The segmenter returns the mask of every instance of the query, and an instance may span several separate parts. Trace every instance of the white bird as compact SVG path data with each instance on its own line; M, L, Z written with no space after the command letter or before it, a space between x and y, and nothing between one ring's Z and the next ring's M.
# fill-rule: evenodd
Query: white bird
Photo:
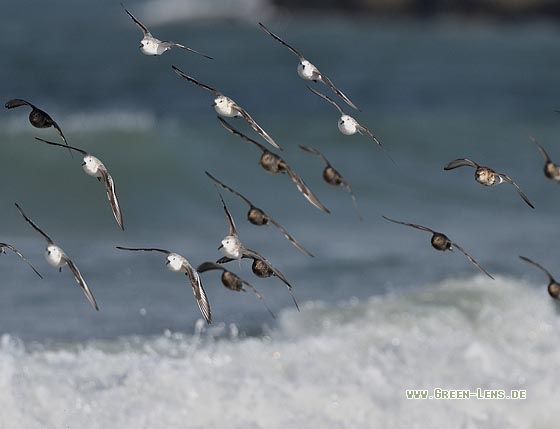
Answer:
M273 275L279 278L287 287L299 312L299 307L292 293L292 287L283 274L277 269L263 256L257 252L246 247L242 244L237 233L234 221L220 193L219 194L229 227L228 235L222 239L221 244L218 248L225 256L216 262L220 264L244 258L249 258L255 261L259 261L265 266L264 271L260 274L253 269L253 272L261 277L269 277Z
M224 128L233 134L251 143L260 149L262 153L259 162L263 169L272 174L282 174L287 173L291 180L296 186L298 190L313 206L326 213L330 213L330 211L318 198L311 190L299 175L278 155L270 151L263 145L240 132L234 128L222 118L218 118L219 121Z
M308 251L294 238L274 219L267 214L261 209L252 204L251 201L241 194L225 184L206 171L207 176L211 178L212 180L225 189L236 195L249 205L249 210L247 214L247 217L250 222L255 225L264 225L271 224L275 226L286 238L289 241L299 250L306 255L313 257L313 255Z
M9 244L5 243L0 243L0 254L6 254L5 248L10 250L18 256L31 267L36 274L41 278L43 278L42 276L26 258L13 246Z
M103 182L113 214L120 228L124 231L124 226L122 213L120 207L116 193L114 182L105 165L97 158L78 148L49 141L36 137L36 139L45 143L56 146L64 147L81 153L83 157L82 167L85 173L96 178L101 182Z
M100 310L93 295L78 268L60 247L54 243L52 239L35 224L23 211L19 205L15 203L16 207L20 213L29 224L46 239L47 243L45 258L50 265L57 268L61 271L64 265L68 265L74 276L78 285L82 288L83 292L88 300L95 309L96 310Z
M179 254L158 248L133 248L118 246L116 246L116 249L134 251L154 251L166 254L167 255L166 264L169 270L173 272L185 273L189 278L191 286L199 308L205 320L209 324L211 324L212 320L210 305L202 284L199 274L191 265L186 258Z
M298 75L305 80L310 80L315 82L319 81L330 87L343 101L356 110L361 110L340 90L339 90L327 76L319 71L317 67L304 58L302 54L288 44L278 36L269 30L261 23L259 23L260 27L272 37L285 46L298 58L299 62L297 69Z
M386 152L388 157L394 162L388 154L386 150L379 140L370 129L362 125L355 119L351 116L345 113L338 103L337 103L329 97L308 86L307 86L309 90L335 107L339 112L341 116L338 122L338 128L341 133L345 135L353 135L357 133L362 134L366 134L372 138L374 142Z
M143 38L140 43L139 48L143 54L153 56L162 54L173 47L176 47L184 49L190 52L198 54L209 59L213 59L213 58L181 44L170 41L162 41L154 37L145 25L140 22L133 14L126 9L121 2L121 5L125 11L143 33Z
M196 85L212 93L215 97L213 106L218 114L227 117L236 117L240 116L247 121L252 128L256 132L275 148L283 150L268 133L249 115L249 113L230 98L224 95L219 91L205 84L204 84L189 76L173 65L172 68L179 76Z

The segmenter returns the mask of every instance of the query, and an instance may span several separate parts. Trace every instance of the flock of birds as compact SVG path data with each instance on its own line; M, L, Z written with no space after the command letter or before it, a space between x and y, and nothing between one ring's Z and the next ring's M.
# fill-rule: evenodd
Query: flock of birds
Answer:
M245 258L252 260L252 272L261 278L276 277L284 283L291 295L292 286L285 276L260 253L242 245L233 219L218 189L219 195L229 229L219 248L224 256L215 262L204 262L195 268L180 254L160 248L143 248L116 246L121 250L163 253L166 257L165 263L170 271L186 274L188 278L201 313L208 325L212 322L211 308L199 274L212 270L222 271L221 280L224 286L234 291L245 291L249 288L263 302L270 314L274 315L257 289L248 282L224 267L224 263ZM281 147L244 108L218 90L191 77L173 65L172 70L183 79L210 92L214 97L213 107L218 114L219 123L228 131L257 147L261 153L259 164L268 172L274 174L287 174L300 192L313 206L326 213L330 212L293 169L277 154L264 145L237 130L222 117L241 118L273 148L282 151ZM114 217L119 227L124 231L124 222L113 179L101 160L81 149L69 144L61 128L48 113L29 102L21 99L11 99L4 106L9 109L25 106L30 107L29 122L36 128L54 128L64 143L58 143L35 137L39 142L67 149L71 153L76 152L82 155L82 166L85 173L96 178L103 183ZM99 306L76 264L23 210L19 204L15 203L16 208L27 223L47 241L45 256L48 263L61 271L64 266L68 266L86 297L95 310L99 310ZM323 83L347 106L356 111L361 111L333 82L298 51L259 22L262 30L289 50L298 58L297 73L303 80ZM280 224L242 194L207 172L207 176L215 183L217 189L222 188L242 199L249 207L246 219L254 225L272 224L304 255L313 256ZM475 179L480 185L491 186L503 183L511 184L526 204L534 208L526 195L509 176L465 158L460 158L448 163L443 170L452 170L463 166L475 168ZM149 29L121 4L125 12L142 32L143 36L139 46L141 52L146 55L157 56L172 48L180 48L209 59L213 58L180 43L159 40L153 36ZM371 130L346 113L338 102L308 85L310 91L334 107L339 113L338 128L343 135L361 134L367 136L381 149L386 149ZM442 233L421 225L399 221L383 216L388 221L431 233L431 246L440 251L457 249L465 255L469 261L488 277L494 277L460 246ZM330 185L342 187L351 195L356 212L361 219L351 186L322 153L313 147L300 145L301 149L318 157L324 162L323 179ZM530 137L545 160L544 174L548 178L560 184L560 166L553 163L545 150L536 139ZM523 260L534 265L545 273L549 279L548 292L553 298L560 298L560 285L544 267L527 257L519 256ZM41 274L12 244L0 243L0 251L10 250L28 264L41 279ZM299 309L296 299L292 296L295 306Z

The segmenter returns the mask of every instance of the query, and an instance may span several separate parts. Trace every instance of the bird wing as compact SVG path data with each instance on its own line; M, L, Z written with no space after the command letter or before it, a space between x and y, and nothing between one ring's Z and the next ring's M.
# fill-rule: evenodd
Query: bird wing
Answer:
M37 107L23 99L11 99L5 103L5 108L10 109L26 105L26 106L30 106L31 108L36 109L36 108Z
M86 297L93 307L98 311L99 309L95 299L79 270L77 267L67 255L63 254L63 259L67 264L72 272L78 284L82 289Z
M238 112L248 123L255 132L256 132L275 148L281 150L283 150L267 132L255 121L247 111L238 105L234 101L232 108Z
M25 258L23 254L22 254L13 246L9 244L5 243L0 243L0 249L4 248L8 248L9 249L18 256L31 267L36 274L41 278L43 278L42 276L29 261Z
M299 147L303 150L308 152L314 154L319 157L329 166L330 164L327 158L318 150L310 146L302 145L304 144L299 144Z
M552 276L549 271L544 268L543 266L536 262L528 258L523 256L519 256L519 258L527 262L532 264L543 271L548 277L550 282L555 282L554 278Z
M272 37L279 42L285 46L301 61L305 60L301 53L300 53L294 48L287 43L278 36L265 27L262 23L259 23L259 26Z
M120 228L124 231L124 226L122 213L120 207L116 193L115 186L113 179L104 166L99 167L101 173L108 199L110 203L113 214Z
M218 116L217 118L221 124L225 129L247 141L255 145L261 149L262 152L267 151L266 147L260 143L250 138L244 134L240 132L234 128L226 121L222 118Z
M162 41L159 45L165 48L177 47L188 51L196 54L200 55L209 59L213 59L213 58L193 49L184 45L175 42L169 41Z
M36 140L55 146L57 146L69 149L69 150L73 150L80 153L85 156L89 153L79 148L67 144L62 144L50 141L37 137L35 137Z
M515 182L508 176L504 174L500 173L497 173L501 180L506 182L514 186L516 190L521 197L526 203L528 205L532 208L534 209L535 208L528 198Z
M191 77L187 75L178 68L172 64L172 68L175 72L177 74L188 81L207 90L217 96L221 95L221 93L217 90L207 85L202 83Z
M16 202L15 205L16 207L20 213L29 224L38 232L45 238L49 245L50 244L54 244L54 241L43 231L29 218L26 215L21 208Z
M471 257L462 247L451 241L450 242L451 245L456 248L464 254L471 263L475 265L478 269L492 279L494 279L494 277L490 274Z
M383 215L382 217L387 220L391 222L395 223L412 227L420 230L429 232L433 234L439 233L427 227L415 224L398 221L390 218Z
M339 112L342 115L344 115L344 112L338 103L337 103L332 99L307 85L307 88L312 92L335 107Z
M530 140L536 145L539 151L547 163L552 162L548 154L542 146L533 136L529 136Z
M315 256L314 255L303 247L298 241L294 238L274 219L267 215L267 217L268 221L274 225L285 237L287 239L298 249L303 253L311 257Z
M233 218L226 205L220 192L218 191L223 207L224 211L225 212L229 227L229 230L228 235L233 236L237 236L237 233L235 225Z
M206 175L216 183L225 189L236 195L246 202L249 206L254 207L254 205L245 197L241 194L225 184L213 176L208 172L206 170Z
M265 263L272 273L277 277L283 282L284 282L290 291L292 288L291 284L287 280L283 274L277 269L263 256L257 252L248 248L242 247L242 251L243 255L250 258L259 260Z
M184 262L183 266L190 281L194 295L197 301L198 306L207 324L211 324L212 320L210 305L202 284L200 277L197 272L188 262Z
M199 273L206 272L206 271L218 269L224 271L225 269L217 263L211 262L203 262L203 263L199 265L196 269Z
M284 161L282 161L284 167L291 179L295 184L298 189L307 200L313 205L322 211L326 213L330 213L330 210L322 204L318 198L305 183L297 173Z
M474 168L478 168L479 166L478 164L471 160L466 158L460 158L462 159L457 159L447 164L444 168L444 170L449 170L464 166L469 166Z
M144 37L152 37L152 35L146 26L139 21L133 14L126 9L122 3L121 4L122 8L123 7L125 11L143 33Z
M167 250L159 248L133 248L120 246L116 246L116 248L120 250L139 251L154 251L166 254L170 254L171 252Z
M350 106L356 110L360 111L360 110L343 92L336 87L333 83L327 76L320 72L320 80L325 84L331 88L333 92L334 92L343 100Z

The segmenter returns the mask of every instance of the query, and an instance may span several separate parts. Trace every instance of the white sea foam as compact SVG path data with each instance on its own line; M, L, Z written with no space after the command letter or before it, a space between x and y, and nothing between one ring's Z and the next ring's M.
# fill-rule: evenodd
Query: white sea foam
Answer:
M244 20L249 19L253 20L257 17L264 18L270 15L275 11L272 2L268 0L160 0L149 0L144 6L142 13L143 16L150 16L150 25L166 24L166 23L189 20L212 19L240 19Z
M239 338L233 326L207 332L202 323L194 335L166 334L156 338L130 338L107 342L98 341L59 347L23 344L6 335L0 343L0 400L4 407L0 417L0 427L36 428L49 427L92 428L222 428L369 428L432 427L497 428L557 427L556 413L558 401L557 365L560 360L560 326L557 303L549 298L543 285L537 288L519 281L502 278L492 281L481 276L468 280L453 280L402 294L375 297L363 302L353 300L334 306L318 302L305 304L300 313L290 310L280 315L279 327L264 338ZM527 400L472 399L406 400L405 389L437 389L526 389Z

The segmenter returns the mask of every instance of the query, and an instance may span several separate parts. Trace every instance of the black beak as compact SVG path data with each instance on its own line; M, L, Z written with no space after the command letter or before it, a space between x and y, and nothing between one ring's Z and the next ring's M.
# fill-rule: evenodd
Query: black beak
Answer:
M222 249L223 248L223 244L221 244L218 248L218 250Z

